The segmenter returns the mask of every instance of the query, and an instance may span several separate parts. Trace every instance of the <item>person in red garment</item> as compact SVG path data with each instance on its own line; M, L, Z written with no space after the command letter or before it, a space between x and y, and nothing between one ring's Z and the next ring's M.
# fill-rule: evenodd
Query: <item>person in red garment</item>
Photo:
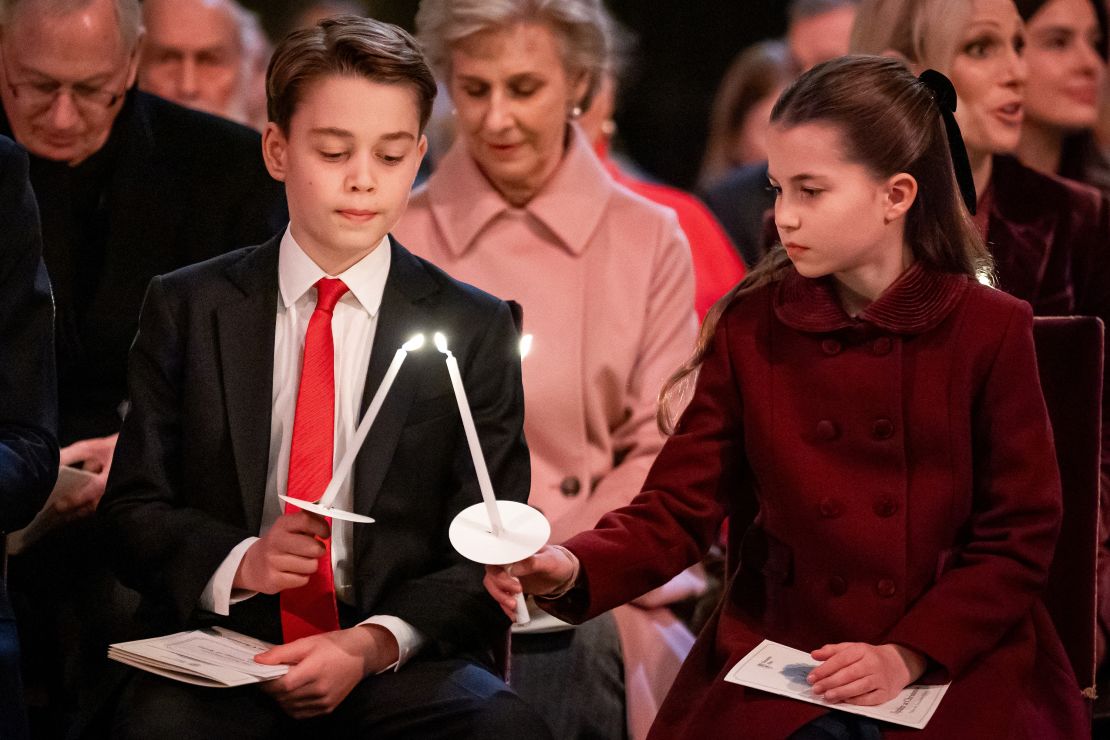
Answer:
M615 127L612 117L614 111L616 82L613 73L603 75L589 108L579 117L579 123L602 163L616 182L651 201L672 209L676 214L689 243L693 262L695 282L695 307L699 318L703 318L715 302L743 278L745 270L739 254L721 225L705 205L695 197L681 190L633 176L619 166L610 156L610 146Z
M1030 305L980 282L989 272L989 255L964 202L974 209L973 178L954 117L956 94L946 77L930 69L917 78L895 59L855 56L826 62L802 76L776 103L767 145L781 247L709 313L694 356L670 380L665 399L698 374L693 394L636 500L604 517L595 528L512 566L512 575L487 567L486 587L506 611L521 588L562 619L581 621L638 596L701 557L725 515L731 518L727 592L685 662L656 719L651 738L769 737L806 738L1077 738L1091 732L1079 688L1039 595L1053 555L1061 514L1060 484L1051 432L1036 372ZM925 730L899 727L725 682L725 673L765 638L809 651L819 665L806 675L814 693L834 703L876 706L919 679L953 682Z

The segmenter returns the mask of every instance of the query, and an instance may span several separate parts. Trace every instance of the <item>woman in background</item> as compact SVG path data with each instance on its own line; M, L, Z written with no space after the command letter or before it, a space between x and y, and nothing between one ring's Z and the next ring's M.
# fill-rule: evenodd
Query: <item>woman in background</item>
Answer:
M529 501L551 521L553 543L590 528L604 514L634 497L663 442L654 420L655 399L667 374L688 353L697 332L690 250L673 212L651 203L614 183L573 121L588 107L609 57L609 20L598 0L422 0L416 19L418 36L436 73L445 83L457 113L457 138L425 185L413 197L395 233L406 246L460 279L524 306L524 330L534 336L534 346L522 365L526 404L525 431L531 453L532 481ZM513 631L512 687L542 713L557 738L618 738L626 733L624 682L644 677L660 696L668 688L689 643L673 648L660 638L644 653L629 648L610 617L576 629L540 613L526 629Z
M782 40L767 40L749 47L738 55L725 73L714 100L706 149L699 179L701 188L709 187L737 167L766 162L765 140L771 108L781 92L797 74L786 45Z
M1026 42L1024 53L1027 69L1024 118L1018 155L1023 163L1042 172L1053 173L1095 186L1104 192L1110 192L1110 163L1100 149L1095 134L1107 68L1107 14L1102 0L1018 0L1016 5L1026 23Z

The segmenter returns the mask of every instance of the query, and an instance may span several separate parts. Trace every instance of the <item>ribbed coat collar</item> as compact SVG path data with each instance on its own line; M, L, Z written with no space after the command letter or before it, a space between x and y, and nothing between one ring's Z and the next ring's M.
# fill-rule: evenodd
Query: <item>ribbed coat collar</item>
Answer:
M832 276L813 279L804 277L792 269L778 285L775 296L774 309L779 320L797 330L809 332L830 332L868 324L898 334L913 335L925 332L937 326L954 308L969 285L969 277L935 270L918 261L906 270L887 290L854 318L845 313L837 296Z

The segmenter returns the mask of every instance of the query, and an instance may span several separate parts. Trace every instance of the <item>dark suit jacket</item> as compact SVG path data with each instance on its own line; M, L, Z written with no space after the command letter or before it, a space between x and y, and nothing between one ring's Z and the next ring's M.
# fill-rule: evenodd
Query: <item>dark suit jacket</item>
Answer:
M69 197L57 187L60 164L31 157L31 179L41 208L45 260L58 296L58 346L60 437L63 445L84 437L112 434L119 428L118 406L125 397L127 352L135 333L144 291L153 276L239 248L265 241L287 221L283 188L268 175L262 162L260 136L243 126L136 91L130 91L104 148L109 154L105 195L107 241L101 274L88 303L75 314L67 299L65 285L74 281ZM11 133L6 118L1 118L0 133Z
M58 447L56 439L56 384L52 334L53 308L49 283L41 257L41 242L37 209L27 176L28 164L26 153L6 137L0 136L0 735L16 738L27 736L18 658L18 643L4 575L4 533L25 526L41 506L55 481L58 467Z
M704 191L703 199L725 229L749 269L754 267L766 252L764 237L766 212L774 207L774 195L768 188L768 173L766 162L736 168Z
M0 532L14 531L26 525L42 505L57 476L58 461L55 371L52 341L53 306L46 271L42 263L38 213L27 177L28 162L26 153L8 138L0 136ZM4 611L5 600L0 600L0 612ZM4 590L0 579L0 598Z
M210 577L236 543L259 532L268 463L279 242L276 237L260 247L241 250L151 281L129 367L132 405L122 429L106 495L100 506L118 545L120 579L142 593L149 626L162 631L179 629L202 618L196 602ZM461 559L448 543L447 528L457 512L481 499L443 356L428 344L407 357L353 471L355 509L378 520L355 528L355 610L358 620L374 614L391 614L406 620L425 635L434 654L487 649L509 624L482 586L483 567ZM517 335L507 304L457 281L393 242L391 267L379 315L363 399L364 410L399 346L416 332L444 331L458 359L493 483L500 497L524 502L529 488L529 460L523 433L523 401ZM257 596L233 607L229 625L275 639L276 599Z

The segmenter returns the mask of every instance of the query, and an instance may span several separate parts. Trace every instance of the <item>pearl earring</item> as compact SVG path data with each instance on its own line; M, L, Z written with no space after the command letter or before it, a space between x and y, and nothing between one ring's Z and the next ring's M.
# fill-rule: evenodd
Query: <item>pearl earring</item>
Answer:
M573 120L580 118L583 113L582 107L576 104L571 110L570 114L570 118Z

